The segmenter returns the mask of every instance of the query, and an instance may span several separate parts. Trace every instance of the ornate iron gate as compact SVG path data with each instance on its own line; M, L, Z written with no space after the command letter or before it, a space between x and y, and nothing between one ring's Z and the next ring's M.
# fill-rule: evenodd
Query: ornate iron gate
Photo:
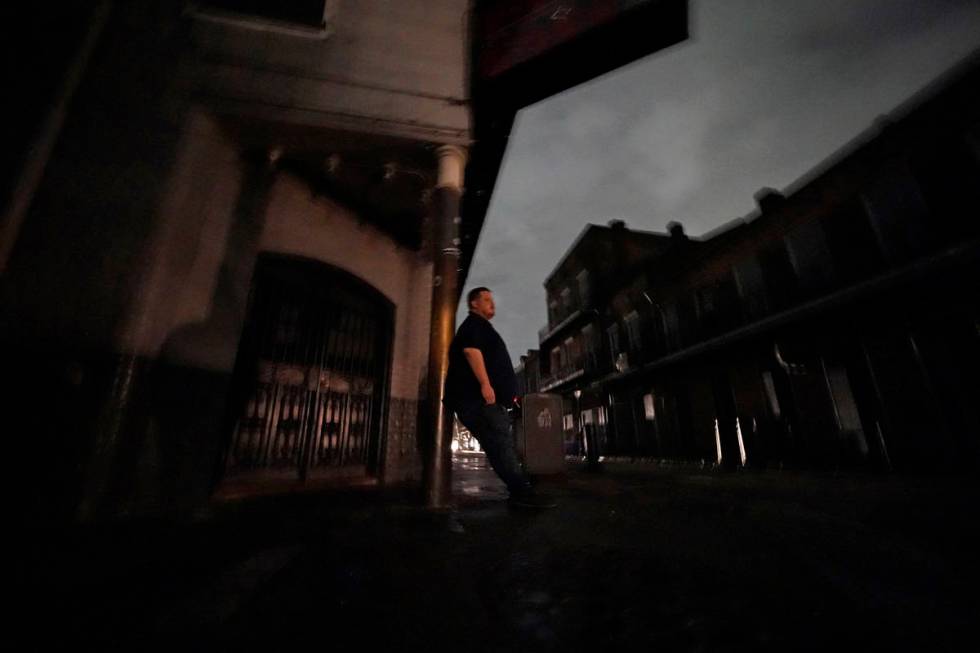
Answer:
M257 263L248 319L236 368L238 406L236 423L225 458L225 477L285 475L303 480L311 476L377 472L382 446L382 423L386 406L394 308L378 291L346 273L319 262L264 254Z

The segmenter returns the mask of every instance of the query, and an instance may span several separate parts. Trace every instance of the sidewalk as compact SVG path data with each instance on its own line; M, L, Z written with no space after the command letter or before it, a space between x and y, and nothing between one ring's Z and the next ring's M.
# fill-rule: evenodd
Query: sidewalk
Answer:
M634 650L638 651L821 650L848 645L875 650L951 650L971 638L978 615L978 490L975 481L781 473L666 471L649 465L607 464L601 474L589 474L574 466L566 477L542 483L561 502L557 509L535 513L509 511L501 485L475 458L455 467L456 511L437 515L421 510L408 493L375 489L229 503L208 523L181 527L145 522L52 535L34 550L29 566L38 595L35 615L58 627L37 633L41 642L56 639L120 650L291 650L310 642L320 648L344 650L565 651Z

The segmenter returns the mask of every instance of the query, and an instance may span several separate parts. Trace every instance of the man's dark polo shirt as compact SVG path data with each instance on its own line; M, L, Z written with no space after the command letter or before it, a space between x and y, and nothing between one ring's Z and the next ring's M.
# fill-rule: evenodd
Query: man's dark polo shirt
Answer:
M509 407L517 393L517 381L505 343L487 319L474 313L470 312L457 331L450 347L449 356L449 366L444 389L444 403L453 410L464 404L484 404L479 382L463 353L463 348L471 348L480 350L483 356L488 378L496 396L497 403Z

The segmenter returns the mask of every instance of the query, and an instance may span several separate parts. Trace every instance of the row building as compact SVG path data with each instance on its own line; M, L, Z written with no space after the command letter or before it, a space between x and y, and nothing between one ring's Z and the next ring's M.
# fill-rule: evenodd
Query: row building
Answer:
M980 461L980 423L977 406L980 353L980 215L980 68L975 56L854 140L783 192L765 188L756 194L758 209L701 237L688 237L676 222L664 234L632 230L620 221L587 226L545 281L549 324L539 332L540 351L529 353L520 372L529 390L563 394L566 454L582 454L585 434L593 436L602 455L696 462L727 467L893 470L903 472L975 469ZM536 360L536 374L526 370Z

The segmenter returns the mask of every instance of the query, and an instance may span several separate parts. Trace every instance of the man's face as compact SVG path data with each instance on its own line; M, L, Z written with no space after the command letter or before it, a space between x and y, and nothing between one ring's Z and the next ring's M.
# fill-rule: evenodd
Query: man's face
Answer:
M495 314L495 307L492 293L488 291L482 291L470 304L471 310L485 319L489 320L493 318Z

